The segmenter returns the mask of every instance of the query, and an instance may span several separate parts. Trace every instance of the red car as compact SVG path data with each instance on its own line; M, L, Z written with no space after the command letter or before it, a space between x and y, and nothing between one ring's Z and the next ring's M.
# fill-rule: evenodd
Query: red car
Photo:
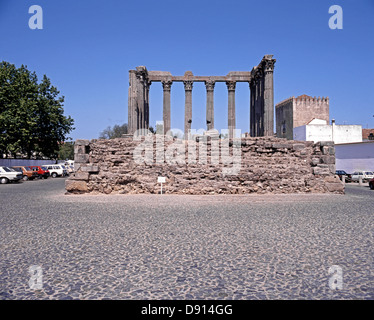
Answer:
M40 166L30 166L31 169L38 174L39 178L42 179L42 178L47 179L50 175L50 174L49 170L45 170Z
M374 190L374 179L373 179L369 181L369 185L370 189Z

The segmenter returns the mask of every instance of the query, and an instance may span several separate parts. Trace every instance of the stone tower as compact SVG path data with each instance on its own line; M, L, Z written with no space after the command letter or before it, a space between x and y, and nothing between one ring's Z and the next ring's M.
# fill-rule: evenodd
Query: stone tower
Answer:
M304 95L289 98L277 104L276 105L276 129L277 137L284 138L291 140L293 139L293 128L305 125L314 119L319 119L324 120L329 124L329 98L312 97L304 94Z

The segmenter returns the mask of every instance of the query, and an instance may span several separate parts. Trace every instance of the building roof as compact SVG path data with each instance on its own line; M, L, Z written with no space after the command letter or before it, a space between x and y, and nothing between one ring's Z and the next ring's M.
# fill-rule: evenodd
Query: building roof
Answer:
M322 119L316 118L314 118L308 122L307 125L313 124L324 125L328 125L327 121Z
M360 142L355 142L339 143L335 143L335 146L340 145L351 145L355 144L364 145L369 145L374 143L374 141L364 141Z
M297 99L301 99L304 98L304 99L308 98L312 98L312 97L305 94L298 96Z

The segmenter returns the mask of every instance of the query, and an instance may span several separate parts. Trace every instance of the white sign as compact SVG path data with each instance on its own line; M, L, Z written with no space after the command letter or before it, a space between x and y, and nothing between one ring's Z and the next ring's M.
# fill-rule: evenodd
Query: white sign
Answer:
M158 183L166 183L166 178L164 177L158 177Z

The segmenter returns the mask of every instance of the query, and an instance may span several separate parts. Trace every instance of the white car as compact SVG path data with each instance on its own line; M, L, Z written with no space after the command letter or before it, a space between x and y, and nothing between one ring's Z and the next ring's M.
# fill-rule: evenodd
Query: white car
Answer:
M1 166L0 169L0 182L1 184L5 184L11 181L17 181L21 180L23 176L22 173L18 172L19 171L11 170L10 168L3 166Z
M352 181L359 181L359 177L362 177L362 181L364 182L368 182L370 180L374 178L374 173L371 171L357 171L352 174Z
M54 178L68 175L68 173L64 165L56 164L53 164L49 165L43 165L42 168L44 170L49 170L50 174L50 176Z
M68 165L65 164L65 167L69 175L74 172L74 166Z

